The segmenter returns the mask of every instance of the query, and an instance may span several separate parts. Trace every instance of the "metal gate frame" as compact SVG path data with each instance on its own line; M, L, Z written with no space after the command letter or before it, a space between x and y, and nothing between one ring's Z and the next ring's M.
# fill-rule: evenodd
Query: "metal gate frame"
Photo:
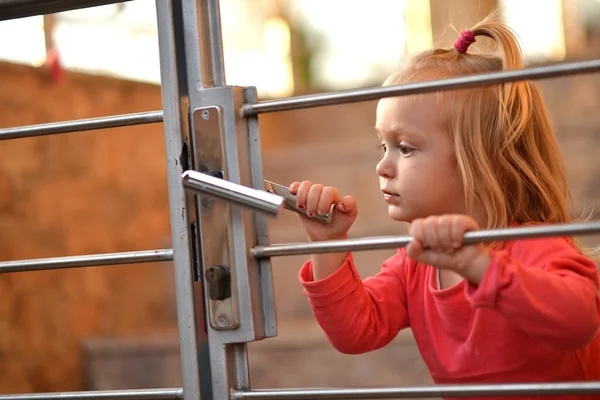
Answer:
M269 244L267 218L278 216L283 208L283 198L263 190L262 163L257 115L263 113L365 101L388 97L466 88L517 81L543 79L600 71L600 59L377 88L350 90L258 102L256 88L226 86L219 0L156 0L163 110L55 123L0 129L0 140L13 139L152 123L163 122L167 154L168 184L173 249L166 249L0 262L0 273L164 261L174 261L183 388L0 395L0 400L124 400L273 399L360 399L454 397L469 396L507 397L522 395L600 395L600 382L536 384L438 385L419 387L352 389L250 389L246 343L277 336L277 328L270 257L341 251L364 251L405 246L412 239L408 236L371 237L315 243ZM600 221L547 226L476 231L465 235L465 243L534 237L586 235L600 233ZM121 2L113 0L0 0L0 21Z

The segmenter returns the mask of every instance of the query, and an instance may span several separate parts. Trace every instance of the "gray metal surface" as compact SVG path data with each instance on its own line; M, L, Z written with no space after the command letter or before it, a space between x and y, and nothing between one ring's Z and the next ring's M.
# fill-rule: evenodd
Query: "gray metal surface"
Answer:
M154 250L114 253L99 254L35 259L10 261L0 262L0 273L18 272L44 270L61 269L85 267L116 265L169 261L173 259L173 251L170 249L161 249L159 250Z
M364 251L382 249L400 248L405 246L412 240L412 236L382 236L380 237L367 237L350 239L300 243L278 244L256 246L249 251L253 256L258 258L267 257L351 251ZM600 221L588 222L519 227L490 230L483 230L468 232L464 235L464 244L470 244L480 242L487 242L557 236L578 236L600 234Z
M18 394L0 395L0 400L176 400L183 399L183 390L180 388L166 388L162 389L117 390L97 391L66 392L46 393Z
M263 311L264 327L264 337L273 337L277 335L277 319L271 261L268 257L255 260L257 264L252 266L254 272L258 274L258 278L261 283L261 288L257 289L261 295ZM247 130L247 140L251 179L251 185L256 189L263 189L264 183L261 143L257 116L251 116L246 118ZM253 236L249 235L248 241L251 246L258 245L265 245L269 243L268 224L267 218L263 214L255 213L251 216L254 220L254 232L250 232ZM254 87L247 87L245 93L245 103L257 103L257 89Z
M221 332L218 339L224 343L244 343L262 339L268 336L265 330L265 321L274 321L276 311L267 305L273 300L274 293L262 291L272 284L267 276L262 276L258 261L249 255L247 250L257 244L257 232L254 223L265 215L261 213L251 213L238 207L230 207L227 220L230 264L234 280L233 287L238 299L240 329ZM247 120L239 116L236 112L246 100L246 89L241 87L228 87L223 89L230 92L230 99L221 95L219 89L209 89L216 96L211 100L223 108L224 125L222 142L225 156L224 163L225 174L231 182L248 187L263 188L261 169L257 169L255 163L260 160L251 159L250 136ZM253 140L258 140L258 132L254 132ZM212 226L207 231L211 232Z
M284 198L266 191L257 190L253 188L233 183L227 180L214 177L205 173L201 173L193 170L188 170L182 174L183 186L199 195L226 202L248 209L250 211L264 213L274 217L278 215L283 208Z
M163 121L163 111L150 111L152 112L135 113L95 118L43 124L6 128L0 129L0 140L16 139L23 138L50 135L93 130L128 126L161 122Z
M202 7L198 10L202 23L200 27L200 39L201 46L200 53L202 69L201 68L202 78L202 87L220 87L225 86L226 82L221 25L220 6L218 0L205 0Z
M524 69L489 73L475 74L437 80L382 87L358 89L310 95L299 96L275 100L263 101L256 104L245 104L242 108L241 113L246 116L269 112L274 112L308 108L314 107L374 100L387 97L401 96L433 92L437 91L461 89L509 82L513 81L545 79L573 75L596 72L600 71L600 59L572 62L528 68Z
M226 282L222 282L222 288L230 294L220 299L207 298L208 314L207 318L211 328L219 330L238 328L240 324L236 283L237 279L237 269L235 265L235 257L231 254L232 234L230 225L232 206L240 197L227 196L222 185L240 186L227 180L229 173L226 165L228 157L224 149L223 110L220 106L199 107L193 111L191 140L193 157L192 164L197 171L189 170L182 175L182 181L185 188L198 194L196 216L199 223L198 237L201 244L200 252L201 266L197 274L202 280L211 267L225 268L229 272ZM224 179L220 179L208 175L209 173L217 174ZM231 205L228 201L223 201L223 194L229 200L233 200ZM217 89L217 93L225 91ZM209 291L211 286L205 285ZM221 198L214 195L221 194Z
M567 383L499 384L477 385L436 385L428 387L365 388L353 389L286 389L239 391L232 392L232 400L268 400L272 399L283 400L316 400L385 399L416 398L438 398L471 397L475 396L484 397L542 396L573 395L600 395L600 382L571 382Z
M46 14L52 14L77 9L126 2L131 0L0 0L0 21Z
M208 338L203 318L204 312L203 301L195 302L195 290L202 290L202 285L196 281L194 275L198 258L191 253L194 242L194 221L189 219L187 210L194 207L192 195L187 196L181 182L181 175L187 168L184 164L189 163L189 152L185 150L189 145L189 123L188 80L186 74L186 39L185 30L190 28L182 23L183 15L182 2L178 0L156 0L158 33L165 137L167 158L167 170L171 228L176 291L177 311L183 391L185 400L212 399L212 394ZM195 44L197 50L197 40Z
M199 234L201 238L203 259L203 272L219 260L230 267L232 283L231 290L238 312L239 328L215 333L215 346L220 349L219 344L242 343L261 339L265 337L265 313L275 313L266 306L265 299L271 297L273 293L262 293L263 280L268 278L261 275L256 260L248 256L248 249L257 243L257 235L252 214L239 207L233 207L223 200L207 204L200 201L201 229ZM235 112L246 101L244 88L240 87L204 88L201 101L221 108L222 112L223 136L219 139L207 137L212 132L194 128L194 152L197 156L195 169L204 172L222 170L224 178L233 183L249 187L258 184L256 180L260 171L252 171L251 162L249 158L249 134L246 121ZM210 304L209 311L214 313L213 300L207 300ZM227 320L230 315L220 315ZM218 143L218 151L212 147ZM210 340L213 330L208 331ZM222 157L214 157L219 152ZM212 314L211 319L219 318Z

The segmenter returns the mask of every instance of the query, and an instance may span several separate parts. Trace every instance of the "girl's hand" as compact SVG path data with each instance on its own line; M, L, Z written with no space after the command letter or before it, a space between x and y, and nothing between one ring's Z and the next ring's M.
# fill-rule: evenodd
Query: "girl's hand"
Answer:
M416 261L442 269L452 270L477 285L481 280L491 260L490 255L482 244L467 245L463 246L462 241L465 232L479 229L478 224L470 217L463 215L444 215L429 217L425 219L417 219L412 222L409 231L413 238L412 242L407 245L406 250L408 256Z
M358 211L356 202L353 196L345 196L343 199L339 194L336 188L312 183L308 181L294 182L289 187L290 192L296 196L296 202L298 207L306 210L308 217L299 214L301 221L310 241L319 241L341 239L346 238L348 231L357 217ZM327 224L311 218L311 216L320 215L324 215L329 211L332 204L335 204L331 221Z

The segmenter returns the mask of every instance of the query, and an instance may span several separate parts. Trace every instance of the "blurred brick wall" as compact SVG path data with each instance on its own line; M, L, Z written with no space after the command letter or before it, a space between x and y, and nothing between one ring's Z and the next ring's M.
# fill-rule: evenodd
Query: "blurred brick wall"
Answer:
M170 238L164 143L161 123L126 128L5 141L0 141L0 259L4 260L137 250L170 247ZM80 349L81 340L89 335L122 335L172 328L176 322L170 265L164 263L19 273L0 275L0 392L61 390L76 389L83 385ZM68 74L66 80L58 84L49 83L40 72L28 67L0 64L0 127L7 127L150 110L161 109L160 89L156 87L92 76Z

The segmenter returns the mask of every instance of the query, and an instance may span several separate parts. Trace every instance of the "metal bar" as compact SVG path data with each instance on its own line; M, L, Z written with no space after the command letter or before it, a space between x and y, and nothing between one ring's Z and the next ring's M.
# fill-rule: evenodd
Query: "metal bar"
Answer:
M152 262L172 261L174 252L170 249L161 249L159 250L137 251L131 252L113 253L60 257L23 260L10 261L0 262L0 273L20 272L46 270L86 267L130 264Z
M30 137L42 136L75 132L128 126L161 122L163 121L163 112L160 110L148 112L127 114L95 118L44 124L17 127L0 129L0 140L16 139Z
M232 392L232 400L268 400L272 399L283 400L327 400L342 399L346 400L355 399L389 399L412 398L436 398L471 397L475 396L486 397L533 396L582 395L600 394L600 382L584 382L578 383L561 383L501 384L475 385L439 385L427 387L370 388L350 389L285 389L263 390L236 391Z
M274 291L274 286L271 260L268 258L254 260L254 265L250 264L252 260L248 260L249 268L258 275L258 279L261 283L259 292L262 298L262 302L265 331L265 337L273 337L277 336L277 316ZM258 116L250 116L245 119L247 126L247 136L248 153L250 168L251 180L253 188L264 188L265 184L263 173L263 162L259 127ZM248 243L249 247L256 245L266 245L270 243L269 236L268 221L264 214L254 213L254 241ZM254 103L257 101L257 89L254 87L247 87L245 91L245 97L244 101Z
M251 209L251 211L265 213L276 217L283 207L284 198L269 192L259 190L241 185L200 172L189 170L182 174L182 182L184 187L199 194L219 200L228 202L242 207Z
M0 0L0 21L34 16L48 14L52 14L72 10L112 4L126 2L131 0Z
M412 236L382 236L380 237L370 237L351 239L316 242L281 244L257 246L250 250L252 256L257 258L335 252L358 251L398 248L404 247L412 240ZM600 234L600 221L595 222L570 223L533 226L474 231L465 233L463 243L470 244L481 242L486 242L510 240L560 236L574 236Z
M167 170L169 201L177 307L178 330L179 334L183 393L184 400L210 399L211 391L210 356L208 350L208 339L205 320L205 304L201 301L196 303L195 290L204 291L201 282L197 282L196 275L198 268L197 252L192 251L196 248L195 220L191 219L189 210L195 208L193 196L186 194L181 181L181 174L186 170L190 160L189 141L189 95L187 69L187 47L194 47L194 43L187 46L185 30L190 28L184 25L184 15L183 4L189 5L189 1L183 2L179 0L155 0L156 7L163 109L164 113L164 129L167 158Z
M21 394L0 395L0 400L176 400L183 399L183 390L180 388L165 388L163 389L149 389L127 390L88 391L70 392L43 393Z
M390 86L349 90L311 95L307 95L260 102L256 104L245 104L241 110L241 114L245 116L269 112L274 112L356 102L366 101L389 97L419 94L447 90L452 90L470 88L510 82L515 81L545 79L563 76L596 72L600 71L600 59L597 59L528 68L506 71L467 75L444 79Z
M202 83L204 87L217 87L224 86L226 81L225 74L222 36L221 27L220 6L218 0L208 0L203 2L203 6L199 8L200 20L200 38L201 46L200 51L202 67Z

